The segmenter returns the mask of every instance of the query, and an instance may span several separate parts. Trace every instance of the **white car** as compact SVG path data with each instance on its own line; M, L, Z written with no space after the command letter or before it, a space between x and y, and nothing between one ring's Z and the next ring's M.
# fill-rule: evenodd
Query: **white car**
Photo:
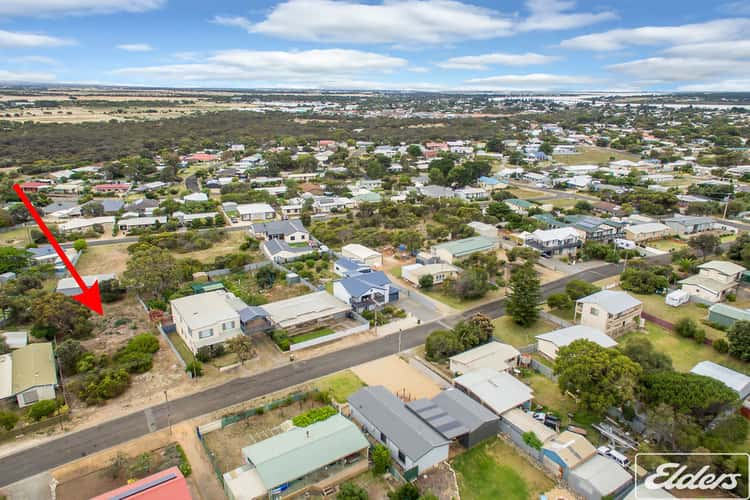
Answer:
M533 418L539 421L544 422L546 418L546 413L544 412L537 412L533 413Z

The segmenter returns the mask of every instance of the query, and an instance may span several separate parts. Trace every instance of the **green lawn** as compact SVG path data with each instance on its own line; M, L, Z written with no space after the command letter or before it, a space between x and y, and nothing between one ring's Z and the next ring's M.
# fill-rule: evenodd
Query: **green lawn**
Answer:
M683 317L687 317L692 319L706 331L707 337L712 339L725 338L726 334L723 331L715 329L702 322L708 318L708 310L692 302L676 307L669 306L665 302L665 297L660 295L641 295L633 294L634 297L643 302L645 312L669 322L673 324Z
M544 204L551 204L557 209L566 209L573 208L579 200L575 199L561 198L550 200L538 200L539 203Z
M452 466L456 472L461 498L465 500L526 500L539 497L543 493L548 491L555 485L549 478L531 464L512 447L497 438L493 438L456 457L452 462Z
M636 161L640 159L637 155L606 148L592 147L578 147L579 154L567 155L553 155L554 162L561 163L568 165L608 163L613 156L616 160L626 159Z
M24 246L30 243L29 234L31 227L20 227L4 232L0 233L0 243L17 246Z
M525 346L536 342L535 336L539 334L549 332L555 330L556 326L551 323L541 319L529 328L525 328L518 325L513 321L511 317L506 315L492 321L495 327L495 337L499 340L517 347Z
M442 291L441 287L437 286L428 291L420 289L420 292L428 296L453 308L460 310L466 310L487 301L503 297L504 295L504 291L501 287L496 290L491 290L483 297L476 299L464 300L451 295L449 295Z
M186 364L191 362L195 360L194 356L190 350L184 342L176 332L171 332L173 333L166 334Z
M321 391L327 391L338 403L345 403L348 397L365 385L351 370L346 370L339 373L328 376L319 380L314 383L315 387Z
M517 199L522 199L527 200L538 197L547 195L542 191L529 189L519 188L514 187L509 190Z
M558 413L562 420L562 425L566 426L571 423L586 428L589 432L589 440L596 440L597 433L590 424L600 421L601 419L580 410L578 405L572 397L563 394L560 390L556 382L538 373L533 373L521 380L532 388L534 392L533 404L544 406L546 411L553 411ZM569 413L574 415L572 422L568 415ZM547 360L547 364L553 364L551 360Z
M323 328L304 334L291 337L290 340L293 343L300 343L309 340L328 335L329 335L335 332L332 328Z
M631 332L617 339L619 344L625 342L630 338L644 336L649 339L656 349L670 356L674 367L676 371L686 372L693 368L700 361L708 360L750 375L750 364L735 359L727 355L719 353L710 346L695 343L692 339L684 338L663 329L651 323L647 323L646 332Z
M655 249L665 251L675 251L683 249L688 247L687 243L683 241L676 239L668 239L648 242L646 245Z

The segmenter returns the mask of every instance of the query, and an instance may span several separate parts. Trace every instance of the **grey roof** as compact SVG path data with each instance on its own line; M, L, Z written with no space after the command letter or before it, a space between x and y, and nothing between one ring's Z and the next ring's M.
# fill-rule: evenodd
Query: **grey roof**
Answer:
M697 267L700 269L708 269L717 271L723 274L730 275L735 275L743 272L747 270L744 267L729 261L713 260L702 264Z
M664 219L663 222L667 224L671 223L675 223L688 226L712 223L716 221L711 217L691 216L674 216L676 217Z
M574 341L581 339L585 339L596 343L605 348L616 346L617 342L607 335L599 330L595 328L583 325L576 325L560 329L536 336L537 339L549 341L559 347L568 345Z
M469 428L449 414L442 408L432 401L427 399L419 399L406 404L407 408L417 415L421 419L446 438L451 439L470 433Z
M599 455L595 456L574 468L571 473L572 475L583 479L596 489L596 493L603 497L612 493L618 490L626 484L633 481L633 475L622 467L612 459Z
M576 302L587 303L592 303L598 305L611 314L618 314L625 311L642 304L641 302L627 293L622 291L603 290L601 291L580 299Z
M353 276L340 280L340 283L352 297L358 297L368 292L370 289L375 288L383 289L388 285L392 284L390 280L384 272L380 271L376 271L374 272L366 273Z
M348 400L351 407L361 414L373 425L382 432L406 455L414 462L433 449L450 443L436 431L407 409L404 403L383 386L364 387L350 396Z
M112 213L118 211L124 207L124 201L120 199L101 199L97 198L88 202L83 205L84 206L91 204L97 203L101 204L105 213Z
M67 210L78 206L78 202L68 201L57 201L46 206L42 208L43 213L48 214L59 211L63 210Z
M706 376L722 382L728 387L732 389L738 393L741 399L744 399L750 395L750 377L744 374L718 364L710 361L701 361L691 369L691 373Z
M254 224L251 226L254 233L279 234L289 235L298 232L303 232L307 233L308 231L299 219L290 220L272 221Z
M276 239L262 242L262 244L269 255L274 256L282 252L288 252L298 254L305 254L311 252L311 248L308 246L291 247L286 241Z
M261 307L257 306L246 306L238 311L240 315L240 321L243 323L250 321L258 317L266 318L270 315Z
M476 401L471 398L461 391L456 389L449 389L441 392L432 398L431 402L437 406L443 412L451 418L459 423L471 433L486 423L497 422L499 419L496 415ZM436 429L444 434L441 429Z

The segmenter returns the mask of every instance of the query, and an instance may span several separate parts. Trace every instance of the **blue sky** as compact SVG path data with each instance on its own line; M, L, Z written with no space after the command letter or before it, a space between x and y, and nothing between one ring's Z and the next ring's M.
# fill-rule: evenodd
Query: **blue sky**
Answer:
M472 90L750 91L750 1L719 3L691 0L648 0L610 1L534 0L494 2L475 0L288 0L280 1L202 0L0 0L0 81L51 82L172 86L187 87Z

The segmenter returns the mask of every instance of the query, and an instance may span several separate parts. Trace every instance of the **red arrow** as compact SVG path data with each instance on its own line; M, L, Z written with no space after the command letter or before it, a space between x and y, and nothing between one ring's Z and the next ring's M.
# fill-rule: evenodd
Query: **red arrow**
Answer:
M82 293L74 296L72 298L102 316L103 312L98 281L94 282L91 287L87 287L84 281L34 207L31 202L18 184L14 184L13 189L27 208L46 238L54 249L82 291Z

